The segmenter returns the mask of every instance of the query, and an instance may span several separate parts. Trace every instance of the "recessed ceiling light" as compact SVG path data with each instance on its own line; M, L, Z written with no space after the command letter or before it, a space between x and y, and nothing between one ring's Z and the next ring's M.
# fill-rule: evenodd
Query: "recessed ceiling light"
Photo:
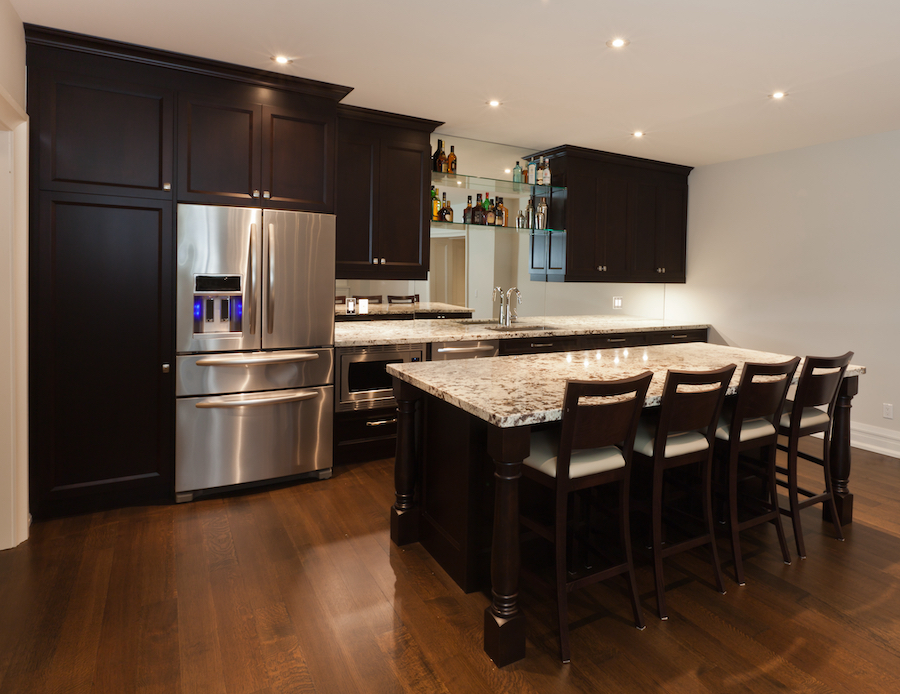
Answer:
M507 174L511 173L511 169L505 169L504 172L505 173Z
M774 92L771 96L771 98L778 100L779 99L783 99L786 95L786 93L782 92L778 91L780 92Z
M635 138L639 138L643 137L644 133L641 131L636 131L632 133Z
M611 48L622 48L628 45L629 41L625 39L621 38L616 38L610 40L606 42L606 45Z
M492 100L488 102L489 105L493 107L497 107L499 106L501 102L497 100Z
M273 56L271 59L277 63L282 65L291 64L293 61L288 58L284 56Z

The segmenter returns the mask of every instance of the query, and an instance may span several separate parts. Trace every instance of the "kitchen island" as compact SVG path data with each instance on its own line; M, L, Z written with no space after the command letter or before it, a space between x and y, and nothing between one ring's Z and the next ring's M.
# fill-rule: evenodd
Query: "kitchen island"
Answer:
M461 436L459 424L463 412L473 425L481 424L484 435L473 439L482 443L493 464L493 509L490 548L491 604L484 613L484 649L499 667L525 657L524 618L517 605L519 568L518 483L522 461L530 454L530 426L559 421L565 383L571 379L615 379L634 375L649 369L655 373L644 407L659 406L666 372L670 369L708 370L734 363L738 365L727 393L735 395L745 361L774 363L788 360L791 356L702 343L635 348L502 357L471 361L390 365L398 407L398 441L395 468L396 501L391 511L391 538L398 546L419 540L421 517L427 513L429 491L416 490L423 461L417 458L416 403L425 399L426 409L443 408L458 419L453 423L454 436ZM852 365L847 369L835 417L831 451L831 473L842 523L851 521L852 498L847 487L850 471L849 440L849 409L858 388L858 376L865 373L865 367ZM462 494L454 503L465 509L463 517L479 521L477 499ZM453 460L452 466L467 467L468 460ZM477 489L479 485L466 482L465 490ZM426 439L430 434L426 418ZM450 427L437 426L437 432ZM456 537L451 544L461 545Z

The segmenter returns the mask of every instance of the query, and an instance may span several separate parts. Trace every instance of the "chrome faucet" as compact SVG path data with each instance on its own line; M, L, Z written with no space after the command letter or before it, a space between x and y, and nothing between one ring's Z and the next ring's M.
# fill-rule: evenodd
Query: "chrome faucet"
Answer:
M505 326L509 327L512 323L517 321L517 312L515 307L512 302L512 295L514 292L519 306L522 302L522 295L516 286L508 290L506 294L506 307ZM501 321L502 319L502 312L501 314Z
M498 286L493 289L492 294L492 302L496 301L499 294L500 302L499 325L502 326L504 325L506 320L505 315L506 315L505 311L504 296L503 291L501 287Z

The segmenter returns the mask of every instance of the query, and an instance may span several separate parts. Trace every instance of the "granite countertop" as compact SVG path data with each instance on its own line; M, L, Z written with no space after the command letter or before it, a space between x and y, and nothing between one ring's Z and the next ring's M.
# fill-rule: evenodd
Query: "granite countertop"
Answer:
M687 324L668 321L619 316L596 315L592 316L563 316L523 317L510 328L498 329L496 320L487 323L450 319L418 319L414 321L367 321L340 322L335 324L335 347L343 347L388 344L404 344L498 339L545 336L565 336L612 333L700 329L709 328L708 324Z
M388 373L493 425L503 428L559 421L566 381L575 379L592 380L625 378L650 370L655 373L644 406L654 406L660 403L666 371L670 369L691 370L710 370L734 363L738 365L729 388L729 394L734 394L739 383L743 364L748 361L774 363L790 360L792 356L704 343L688 343L653 346L498 357L485 359L395 364L387 365ZM850 365L846 376L865 374L865 367ZM798 377L803 365L796 370Z
M367 316L406 315L420 313L454 313L465 312L472 313L473 309L466 307L437 302L417 302L413 303L398 303L390 304L386 303L378 304L369 303L367 314L346 314L346 304L335 304L335 315L349 315L354 316L358 319L363 319Z

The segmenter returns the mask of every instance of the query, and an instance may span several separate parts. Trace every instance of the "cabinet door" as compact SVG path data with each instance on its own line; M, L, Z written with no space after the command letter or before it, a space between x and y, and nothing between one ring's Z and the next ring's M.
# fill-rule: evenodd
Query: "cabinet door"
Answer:
M629 192L629 231L632 254L632 273L634 281L659 282L685 282L685 275L687 186L642 183L632 185Z
M568 213L567 220L565 277L567 281L623 281L627 275L628 184L624 180L595 175L569 176L567 194Z
M179 100L178 145L178 199L182 201L240 205L259 204L261 187L260 176L260 157L262 106L215 100L201 96L181 94Z
M173 226L170 202L128 198L41 192L31 245L30 380L31 511L37 518L156 500L171 500L173 493L173 416L174 392L171 373L164 373L163 364L173 364L172 309Z
M342 134L338 137L337 160L336 211L336 276L340 278L360 278L377 277L378 268L372 264L375 257L374 240L376 217L378 208L377 185L379 166L379 144L377 138L369 138L362 135L349 136Z
M37 71L39 101L36 138L39 155L39 185L41 189L171 199L173 176L173 125L174 97L172 92L113 79L98 80L57 71Z
M264 106L262 110L262 194L264 207L283 208L332 213L334 209L334 144L335 116Z
M411 142L383 140L380 147L379 208L377 215L378 224L374 247L375 256L384 271L383 276L395 279L426 279L428 270L430 247L429 187L430 183L430 147L426 144L416 144Z

